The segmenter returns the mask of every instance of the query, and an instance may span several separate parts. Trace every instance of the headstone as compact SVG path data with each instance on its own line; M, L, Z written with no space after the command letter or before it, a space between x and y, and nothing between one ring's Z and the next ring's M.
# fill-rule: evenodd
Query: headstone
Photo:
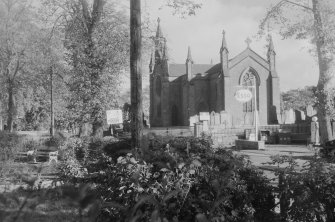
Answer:
M209 121L203 121L203 130L204 132L208 132L209 130L209 124L208 126Z
M210 121L210 116L208 112L201 112L200 111L199 116L200 121Z
M304 120L302 121L306 120L306 117L305 112L301 111L300 110L301 116L301 120Z
M220 123L220 114L219 113L215 113L215 125L220 125L221 121Z
M293 110L294 109L288 109L290 110L286 110L285 113L285 124L291 124L295 123L295 114Z
M302 117L301 112L300 110L294 110L295 118L295 123L298 123L302 121Z
M191 116L190 119L190 126L194 126L194 124L199 122L199 118L196 114L195 116Z
M215 111L211 112L210 117L210 125L215 125L215 112L213 112Z
M220 113L221 125L225 125L226 128L230 128L231 126L231 121L230 116L227 112L223 111L221 112Z
M316 115L316 111L313 107L312 105L308 105L306 108L306 114L308 117L312 117L312 116Z

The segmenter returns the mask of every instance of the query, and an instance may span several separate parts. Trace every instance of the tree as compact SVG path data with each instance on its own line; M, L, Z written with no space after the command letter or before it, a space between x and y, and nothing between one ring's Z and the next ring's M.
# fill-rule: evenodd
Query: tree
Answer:
M101 0L78 0L74 1L66 0L59 1L51 0L45 0L44 3L48 10L50 15L58 14L53 18L57 28L64 34L64 45L66 49L66 55L65 60L70 68L67 79L66 79L69 91L67 109L72 121L81 126L81 135L88 134L87 126L91 124L93 136L102 136L102 129L105 117L105 110L118 106L117 101L119 77L127 68L129 51L129 43L128 24L123 13L116 10L113 2Z
M310 105L314 106L316 102L315 95L315 93L316 87L311 86L300 89L296 89L290 90L286 92L281 93L282 101L282 110L288 110L292 108L292 109L299 110L305 110L308 105Z
M1 83L5 90L5 95L7 106L6 112L7 120L7 127L9 131L13 131L13 123L17 115L17 98L20 91L34 76L31 71L31 64L34 63L34 57L36 54L34 47L36 45L39 31L38 27L34 23L34 18L31 6L28 1L0 0L0 67Z
M298 39L310 39L315 47L315 54L318 60L319 72L319 79L316 92L318 100L317 104L320 127L321 138L323 142L333 138L330 119L332 119L334 112L334 106L333 106L335 79L333 75L334 63L335 41L334 42L335 32L334 28L335 24L335 20L333 13L335 12L333 2L330 0L312 0L310 6L309 1L301 0L296 1L282 0L268 11L266 16L260 23L261 32L263 32L265 28L270 26L270 22L275 21L274 25L278 25L280 28L280 34L285 38L294 37Z

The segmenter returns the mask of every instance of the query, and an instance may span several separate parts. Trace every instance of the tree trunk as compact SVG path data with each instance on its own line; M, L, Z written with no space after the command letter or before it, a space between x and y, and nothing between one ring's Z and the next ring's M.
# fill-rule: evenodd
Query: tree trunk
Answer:
M51 93L50 97L51 101L51 118L50 122L51 120L50 127L50 136L54 137L54 114L53 97L53 69L54 68L50 67L50 86L51 90L50 95Z
M142 82L141 51L142 47L141 42L141 0L130 0L130 38L131 42L130 49L130 60L131 82L131 126L132 144L132 148L140 148L141 146L143 123L142 98Z
M10 132L14 131L13 130L13 124L15 113L15 109L14 94L13 90L14 92L12 81L9 81L8 90L8 104L7 121L7 130Z
M331 71L331 65L333 61L333 55L327 51L325 43L325 37L324 30L320 8L320 0L312 0L313 7L314 25L315 36L319 68L319 79L317 87L318 93L317 92L318 102L318 116L320 128L320 132L321 138L320 137L321 144L328 140L332 140L333 139L331 123L330 110L328 109L333 109L335 107L330 107L329 101L333 99L332 93L329 91L335 86L331 83L334 81Z
M103 122L98 120L96 122L95 120L92 124L92 136L97 137L103 137Z

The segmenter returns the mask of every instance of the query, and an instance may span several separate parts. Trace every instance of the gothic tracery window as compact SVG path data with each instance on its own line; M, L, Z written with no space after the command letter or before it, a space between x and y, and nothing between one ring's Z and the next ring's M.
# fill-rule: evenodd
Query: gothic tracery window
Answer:
M250 101L243 103L243 112L253 112L255 108L255 101L254 97L255 93L254 90L257 90L257 82L256 77L252 70L249 69L246 73L242 76L241 85L248 88L252 93L253 97ZM255 88L252 88L253 87Z

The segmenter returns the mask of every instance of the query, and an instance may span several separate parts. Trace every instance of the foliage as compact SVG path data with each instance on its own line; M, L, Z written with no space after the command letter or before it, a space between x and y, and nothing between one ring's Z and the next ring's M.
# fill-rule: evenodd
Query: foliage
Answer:
M58 148L65 144L66 140L66 137L61 133L60 132L56 132L54 136L49 138L44 142L46 146L50 147L54 147Z
M173 14L176 14L182 16L180 17L185 17L186 15L191 16L191 15L195 15L196 11L201 8L202 4L198 1L190 0L168 0L166 4L166 6L171 7L173 10Z
M87 221L93 221L98 211L98 202L90 187L86 185L73 186L63 185L57 187L39 188L30 185L26 188L21 187L13 191L4 192L0 194L0 217L1 221L31 222L58 221L76 221L80 222ZM36 182L36 179L31 180Z
M306 110L306 107L310 105L313 106L315 105L317 100L316 98L315 91L316 91L315 87L311 86L310 87L306 87L303 89L298 89L290 90L286 92L282 92L281 94L282 100L282 110L288 110L292 108L292 109L299 110Z
M271 186L262 174L251 167L249 163L241 157L234 156L231 151L221 150L215 152L210 148L211 141L204 138L178 138L152 137L147 142L148 146L145 150L129 152L129 142L110 143L104 148L105 152L96 158L85 161L76 162L73 167L74 171L67 170L62 172L64 180L89 183L95 184L97 195L102 197L102 210L98 220L127 221L133 220L142 221L160 221L192 221L198 218L207 218L218 221L249 221L253 218L272 218L273 199ZM74 168L79 162L82 169L87 169L87 173L76 176L76 172L81 172L79 168ZM93 144L100 144L92 140Z
M3 161L9 160L13 160L14 158L15 153L21 150L23 144L23 140L19 135L15 133L11 133L2 131L0 131L0 160Z
M64 1L62 2L50 1L51 7L56 7L63 10L61 16L64 28L65 39L64 44L67 50L66 62L70 65L71 69L68 85L70 94L68 108L77 123L90 123L93 127L93 134L99 133L98 130L102 127L104 119L104 110L116 104L118 77L126 67L128 55L128 38L127 23L122 13L115 10L112 4L99 0L95 0L91 6L88 1Z
M292 156L274 156L272 159L272 163L278 166L276 173L279 177L278 196L280 200L281 214L283 220L290 221L323 221L327 222L334 221L335 198L334 194L335 180L335 171L334 167L317 158L316 156L305 164L301 170L298 169L298 165Z

